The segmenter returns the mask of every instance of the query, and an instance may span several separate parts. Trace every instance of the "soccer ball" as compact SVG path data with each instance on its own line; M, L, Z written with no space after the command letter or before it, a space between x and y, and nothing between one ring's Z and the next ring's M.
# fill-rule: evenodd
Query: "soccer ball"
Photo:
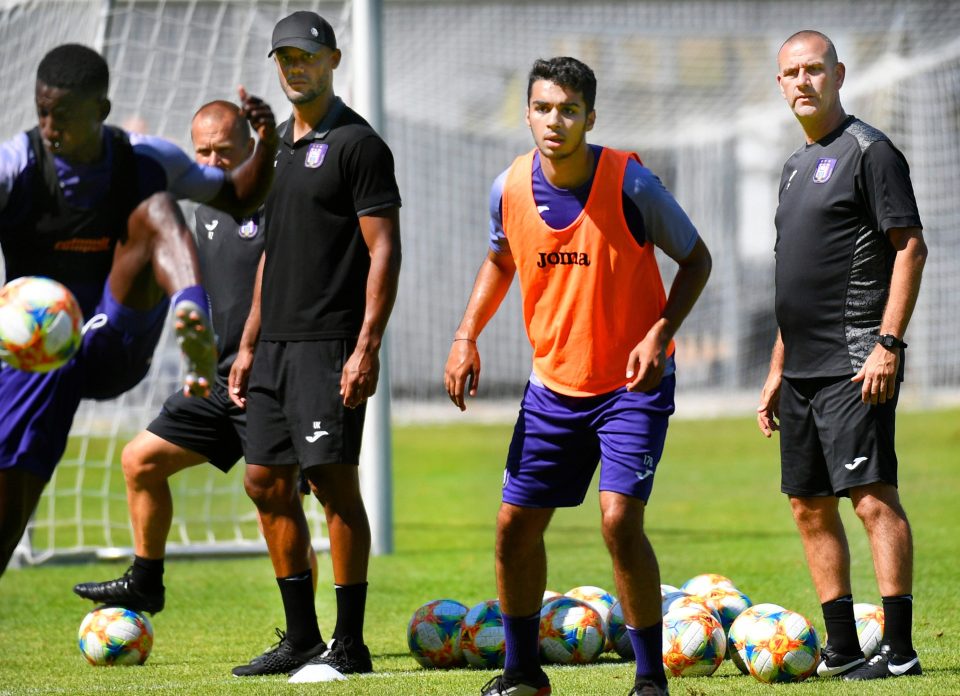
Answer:
M885 615L882 607L874 604L866 603L855 603L854 608L854 613L858 638L861 649L868 661L879 649L883 636Z
M690 608L669 611L663 618L662 648L663 662L668 676L707 676L713 674L723 661L726 648L726 638L720 623L711 613Z
M34 372L48 372L59 368L71 359L80 347L83 318L75 297L65 286L51 279L37 276L26 276L15 279L0 289L0 358L16 369Z
M757 680L766 683L803 681L815 671L820 655L820 643L814 628L804 616L789 610L784 610L756 618L747 629L744 660L750 672Z
M548 589L543 592L542 598L541 607L546 604L551 600L565 595L561 593Z
M604 650L605 642L604 621L599 612L586 602L572 597L564 596L550 601L540 611L540 653L544 662L563 664L581 664L595 661Z
M742 674L750 674L745 662L746 648L746 636L750 626L759 616L764 616L784 610L782 606L770 603L754 605L743 611L732 623L727 634L727 655Z
M443 668L464 666L466 662L460 644L462 621L468 610L466 606L456 601L448 599L441 599L426 603L415 611L408 625L407 638L410 651L419 664L426 668Z
M727 631L738 615L751 606L752 602L745 594L735 588L720 585L710 589L706 594L702 595L704 602L712 609L718 612L724 631Z
M682 591L677 591L667 595L662 602L662 614L665 615L671 611L677 609L689 609L706 612L711 614L722 624L720 613L706 602L704 598L700 596L688 594Z
M727 577L719 574L711 573L697 575L684 582L679 589L690 594L705 596L713 589L720 586L735 588L734 582Z
M603 621L604 633L607 637L607 641L604 650L609 651L614 649L607 626L610 610L613 604L617 601L615 597L603 589L595 586L579 586L567 591L566 596L581 600L587 603L599 613Z
M485 600L472 607L463 618L460 639L460 647L463 655L470 666L485 668L503 667L505 659L504 633L502 616L498 600Z
M676 592L681 591L677 587L667 584L660 584L661 599L665 598L668 594L672 592Z
M153 644L153 628L146 616L122 607L109 606L98 608L87 614L78 629L79 649L90 664L96 666L129 665L143 664L149 655Z
M635 660L635 653L628 633L621 603L618 600L610 609L607 625L607 634L608 642L612 642L615 650L620 657L626 660Z

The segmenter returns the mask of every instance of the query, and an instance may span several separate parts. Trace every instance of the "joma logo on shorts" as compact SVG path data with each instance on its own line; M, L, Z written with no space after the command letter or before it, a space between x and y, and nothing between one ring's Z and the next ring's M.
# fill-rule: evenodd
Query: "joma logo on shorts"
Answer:
M589 266L590 262L588 254L583 252L553 252L547 253L543 252L539 252L539 260L536 265L541 268L548 266L568 265Z

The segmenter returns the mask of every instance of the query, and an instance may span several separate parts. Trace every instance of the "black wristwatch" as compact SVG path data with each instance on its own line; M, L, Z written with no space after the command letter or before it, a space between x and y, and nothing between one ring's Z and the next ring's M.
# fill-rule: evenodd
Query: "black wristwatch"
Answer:
M883 347L889 350L896 348L904 349L908 346L904 341L891 334L883 334L878 337L877 342Z

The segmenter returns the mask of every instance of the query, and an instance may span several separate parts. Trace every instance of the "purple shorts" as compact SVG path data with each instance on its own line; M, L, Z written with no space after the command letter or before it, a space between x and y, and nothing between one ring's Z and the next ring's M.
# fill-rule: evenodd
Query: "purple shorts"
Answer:
M675 375L663 377L659 386L648 392L628 392L625 387L606 394L590 397L572 397L559 394L533 382L527 384L507 459L502 498L503 502L522 507L552 508L577 506L583 502L598 462L601 466L599 490L616 492L647 501L651 493L654 475L663 450L669 417L674 411Z
M18 370L3 364L0 368L0 469L20 467L48 481L64 452L75 413L82 398L104 399L116 397L133 387L146 375L167 314L168 302L164 301L148 312L139 312L120 305L105 285L102 297L93 317L88 319L81 347L76 356L60 369L47 373L32 373Z

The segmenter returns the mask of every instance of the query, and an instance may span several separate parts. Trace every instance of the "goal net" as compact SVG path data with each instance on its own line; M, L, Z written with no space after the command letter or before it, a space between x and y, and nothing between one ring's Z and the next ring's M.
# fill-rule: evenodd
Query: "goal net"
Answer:
M383 26L385 133L395 157L403 201L404 269L389 333L394 418L408 420L455 412L442 394L441 376L449 345L486 248L487 196L492 179L532 143L523 121L527 71L535 58L572 54L588 63L598 75L597 122L590 141L637 151L683 205L711 249L715 265L709 285L677 338L679 411L691 403L715 404L714 412L731 413L755 403L776 331L772 308L774 217L780 169L803 138L775 83L776 53L783 39L799 29L815 28L831 36L848 71L842 95L846 109L887 133L908 158L930 250L921 295L907 338L910 344L904 402L924 405L960 390L960 352L954 349L960 281L960 199L954 191L960 166L960 3L925 0L810 0L799 18L795 3L784 0L504 1L385 0ZM344 3L180 0L0 2L0 77L8 104L0 119L0 136L7 137L35 122L32 93L36 63L47 49L66 40L101 46L111 65L115 124L140 117L152 131L188 147L188 120L197 106L210 98L234 98L237 83L267 98L281 119L290 113L266 53L275 20L292 10L314 8L335 24L346 62L336 73L336 90L350 103L350 32ZM118 456L124 442L150 419L177 379L178 359L167 340L146 383L114 403L86 404L78 416L70 451L46 494L32 529L34 557L130 545ZM175 476L177 520L172 537L184 547L256 543L256 524L239 478L202 467ZM483 364L481 404L517 401L530 370L530 354L515 286L479 341ZM660 264L667 284L673 277L673 263Z

